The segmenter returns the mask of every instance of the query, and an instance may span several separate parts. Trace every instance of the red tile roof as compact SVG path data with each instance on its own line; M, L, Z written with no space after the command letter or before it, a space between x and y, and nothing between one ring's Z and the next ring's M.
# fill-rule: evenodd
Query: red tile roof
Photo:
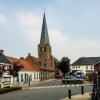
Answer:
M12 63L17 63L17 62L24 67L22 70L29 71L40 71L39 68L35 67L32 67L32 66L28 61L24 59L25 60L21 60L13 57L6 56L8 60Z

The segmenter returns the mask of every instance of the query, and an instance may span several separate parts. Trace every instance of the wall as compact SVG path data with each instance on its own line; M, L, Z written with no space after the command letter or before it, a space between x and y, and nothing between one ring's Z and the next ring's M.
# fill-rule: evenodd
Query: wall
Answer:
M8 73L4 73L4 74L1 79L1 88L5 87L6 86L11 86L12 88L13 84L13 78L10 74L9 76Z
M83 75L87 74L86 71L89 72L90 71L91 73L91 70L94 71L94 66L92 65L75 65L77 66L72 66L70 67L72 71L73 70L80 70L85 74Z
M29 71L20 71L17 78L19 81L15 80L17 81L17 85L21 85L28 84L29 82L29 75L30 77L30 83L32 84L33 84L40 81L39 75L40 77L39 72Z

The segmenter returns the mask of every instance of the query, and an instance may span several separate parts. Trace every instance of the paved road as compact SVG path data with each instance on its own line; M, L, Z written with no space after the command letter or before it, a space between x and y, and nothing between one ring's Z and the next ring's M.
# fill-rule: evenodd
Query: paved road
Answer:
M81 85L83 84L63 84L61 83L61 79L57 79L57 80L48 81L33 85L33 86L25 90L23 90L12 92L5 94L1 94L0 96L0 100L60 100L66 97L68 97L68 90L71 89L72 91L72 95L79 94L81 93ZM85 86L84 87L85 92L91 92L92 90L92 86L87 85Z
M41 82L37 84L31 85L32 87L43 86L51 86L58 85L62 85L61 79L56 79L52 80L48 81L49 80L42 82Z
M66 87L52 88L46 88L34 89L22 90L14 92L11 92L6 94L0 95L0 100L60 100L66 97L68 97L68 90L71 89L72 93L72 95L80 94L81 92L81 87L79 86L75 86L71 87ZM85 91L86 92L91 92L92 90L92 86L86 86L84 87Z
M37 84L31 85L31 87L39 87L39 86L55 86L55 85L64 85L64 84L62 84L62 82L61 79L55 79L51 81L41 82ZM85 82L83 84L80 84L80 85L87 85L89 83ZM79 84L79 83L76 83L75 85ZM71 84L71 83L70 83ZM73 84L73 83L72 84ZM66 84L65 85L66 85Z

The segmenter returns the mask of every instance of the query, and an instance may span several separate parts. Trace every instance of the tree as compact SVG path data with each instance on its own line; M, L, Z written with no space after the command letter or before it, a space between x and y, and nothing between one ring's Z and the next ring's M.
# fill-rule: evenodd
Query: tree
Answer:
M24 67L19 63L21 62L15 62L17 63L13 63L13 65L9 67L8 72L9 70L9 74L13 76L14 78L18 76L18 72Z
M64 77L66 73L70 71L70 59L68 57L64 57L60 60L61 61L57 63L57 67L60 71L61 69L61 71L63 74Z
M2 77L2 76L6 70L5 69L5 65L0 65L0 77Z
M13 63L13 65L9 66L8 72L10 76L11 74L13 77L13 86L15 86L15 77L19 76L18 75L18 72L23 68L22 64L19 63L21 62L15 62L17 63ZM17 81L18 81L18 80L17 79Z

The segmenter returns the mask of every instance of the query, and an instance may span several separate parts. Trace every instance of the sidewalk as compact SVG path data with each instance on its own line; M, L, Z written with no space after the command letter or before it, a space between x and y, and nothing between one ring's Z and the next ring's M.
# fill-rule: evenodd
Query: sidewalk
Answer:
M71 99L70 99L67 97L63 99L60 100L91 100L91 96L89 94L90 92L86 93L83 94L85 95L80 94L72 96L71 95Z

